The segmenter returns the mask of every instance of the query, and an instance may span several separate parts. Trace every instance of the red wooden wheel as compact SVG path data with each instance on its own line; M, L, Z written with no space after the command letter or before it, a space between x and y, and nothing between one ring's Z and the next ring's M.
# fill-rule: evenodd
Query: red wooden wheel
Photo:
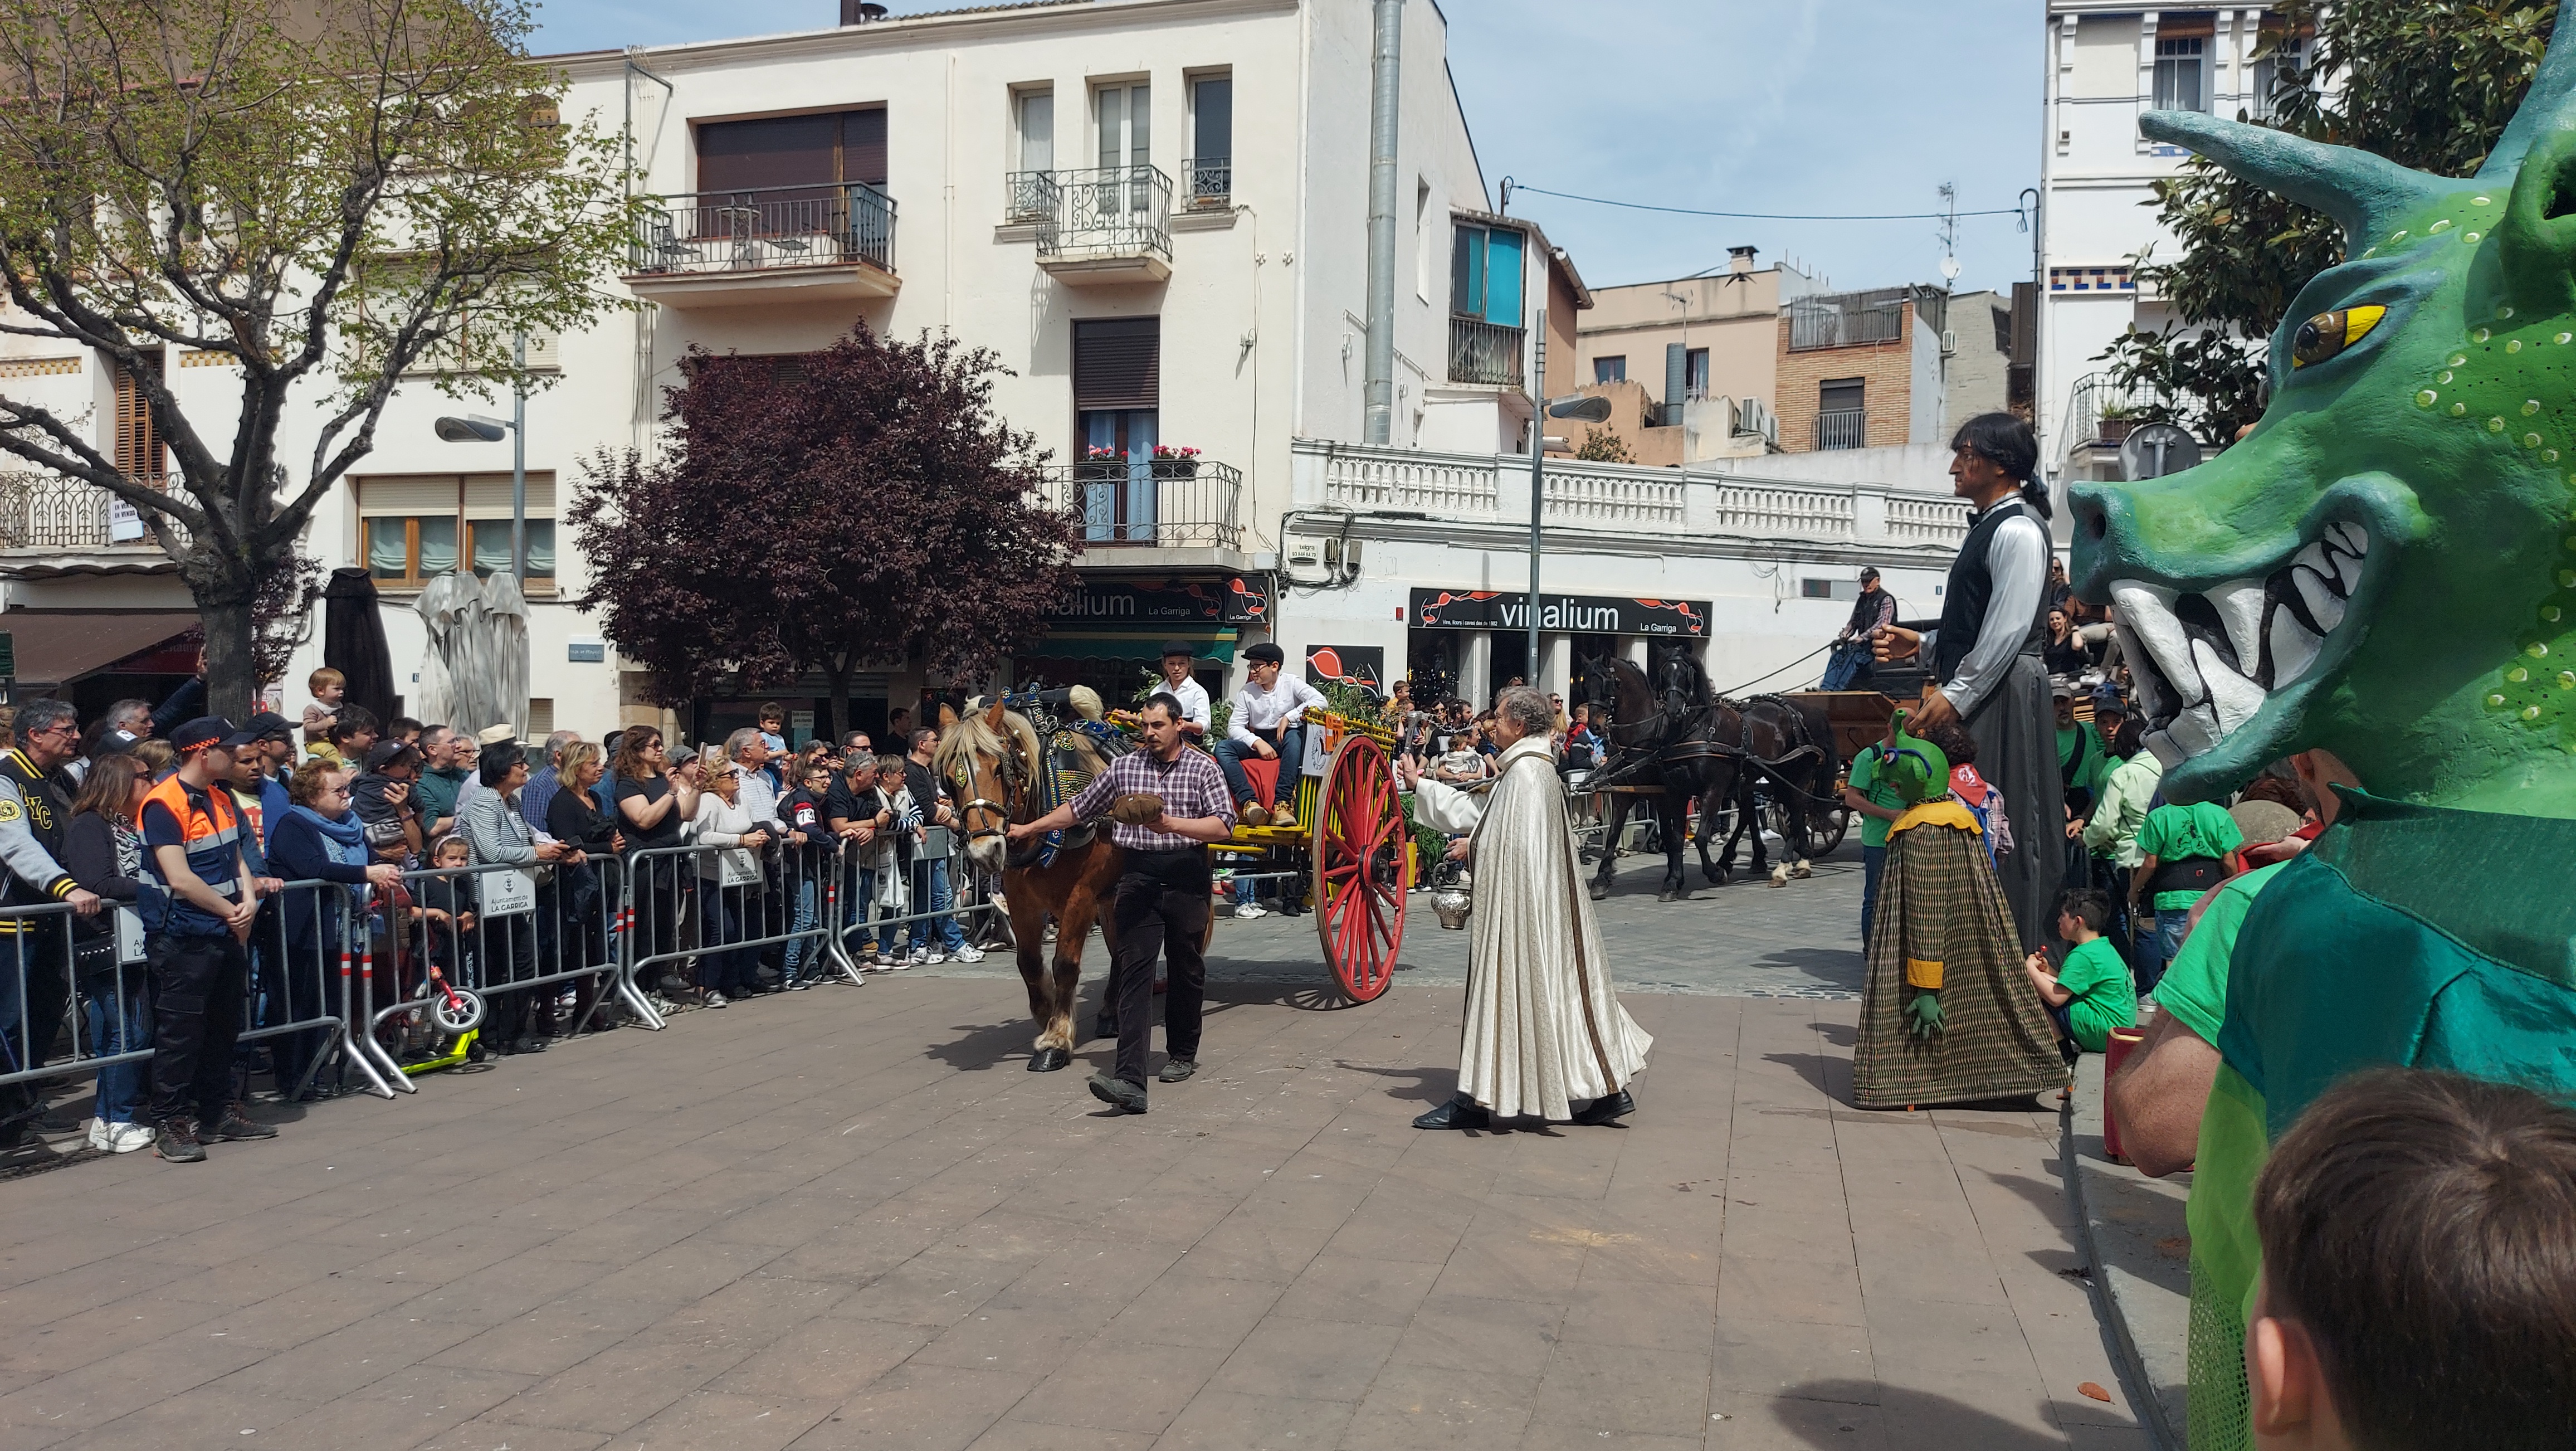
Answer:
M1312 833L1316 919L1324 955L1345 995L1353 1002L1373 1001L1388 987L1402 938L1409 880L1405 847L1411 834L1395 791L1385 747L1369 737L1355 733L1346 738L1331 759L1318 791Z

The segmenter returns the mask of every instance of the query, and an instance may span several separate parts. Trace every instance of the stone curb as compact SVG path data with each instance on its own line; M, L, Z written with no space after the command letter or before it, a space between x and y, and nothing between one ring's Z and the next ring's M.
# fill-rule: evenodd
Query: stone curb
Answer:
M2065 1129L2066 1180L2130 1402L2155 1445L2163 1451L2183 1451L2186 1446L2186 1346L2188 1323L2187 1229L2183 1210L2191 1176L2187 1172L2156 1181L2102 1157L2103 1059L2087 1053L2078 1065L2072 1108Z

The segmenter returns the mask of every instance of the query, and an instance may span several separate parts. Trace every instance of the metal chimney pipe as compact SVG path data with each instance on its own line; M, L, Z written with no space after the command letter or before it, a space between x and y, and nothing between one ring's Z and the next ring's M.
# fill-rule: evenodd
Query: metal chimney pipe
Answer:
M1364 442L1381 446L1391 444L1395 405L1394 393L1396 272L1401 15L1402 0L1373 0L1373 58L1369 196L1367 331L1364 380Z

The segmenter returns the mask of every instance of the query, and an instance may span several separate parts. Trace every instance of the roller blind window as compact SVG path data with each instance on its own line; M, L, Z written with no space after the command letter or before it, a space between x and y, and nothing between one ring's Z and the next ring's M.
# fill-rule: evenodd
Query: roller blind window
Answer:
M1074 325L1074 372L1075 406L1078 411L1151 409L1159 407L1159 318L1078 321Z
M822 187L845 181L883 187L887 168L887 125L884 107L825 114L704 123L697 127L698 183L704 193L783 187Z

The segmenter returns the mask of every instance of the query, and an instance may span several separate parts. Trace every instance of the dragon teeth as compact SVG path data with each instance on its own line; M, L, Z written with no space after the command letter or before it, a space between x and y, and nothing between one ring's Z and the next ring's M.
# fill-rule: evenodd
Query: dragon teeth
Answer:
M2152 659L2183 701L2195 700L2205 693L2197 667L2193 663L2188 639L2173 609L2177 591L2135 580L2114 580L2110 592L2122 626L2143 640Z
M2292 578L2312 617L2323 631L2331 632L2341 623L2345 610L2345 600L2326 581L2334 577L2331 572L2322 576L2303 567L2292 570Z
M2261 687L2229 667L2220 657L2215 647L2205 641L2193 641L2192 648L2194 659L2210 691L2209 705L2214 707L2217 732L2222 737L2235 731L2259 711L2266 697Z
M2234 651L2236 667L2249 676L2260 668L2263 615L2266 604L2265 584L2261 578L2245 578L2228 582L2204 592L2223 623Z
M2210 704L2206 702L2187 708L2168 728L2167 733L2173 743L2187 755L2199 755L2215 747L2222 738L2224 733Z
M2300 624L2291 610L2283 608L2274 612L2271 630L2272 688L2277 689L2296 681L2314 661L2321 650L2323 639Z

